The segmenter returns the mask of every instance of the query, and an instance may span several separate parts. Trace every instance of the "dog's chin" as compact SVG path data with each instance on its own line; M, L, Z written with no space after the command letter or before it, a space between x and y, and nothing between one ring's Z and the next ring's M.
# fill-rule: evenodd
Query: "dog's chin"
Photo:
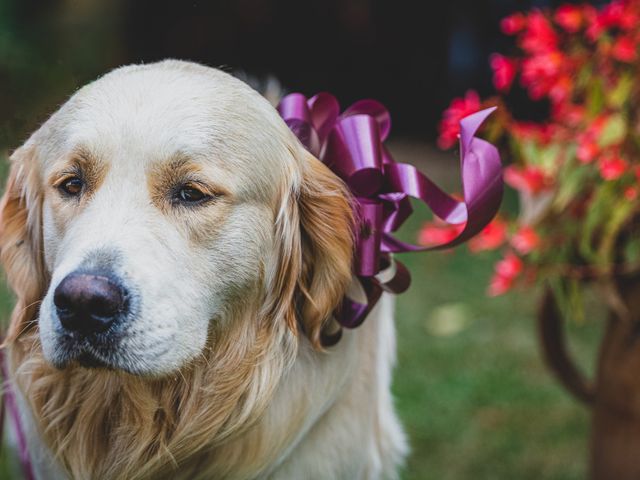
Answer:
M143 377L158 378L173 374L184 363L172 357L168 362L163 354L171 349L161 349L155 354L151 351L142 352L128 351L120 345L119 339L113 333L96 335L85 337L53 331L45 327L40 329L40 342L44 358L50 365L59 370L75 369L79 368L123 373Z
M162 365L157 362L147 362L143 361L139 358L131 359L126 356L112 353L106 358L99 353L90 348L58 348L53 355L50 356L45 354L45 359L54 367L60 370L80 368L118 372L140 377L144 377L152 379L158 379L175 374L181 368L173 368L161 369Z
M92 368L96 369L99 368L103 368L107 369L114 370L114 366L109 364L108 363L89 352L84 352L76 358L77 364L85 368Z
M63 354L59 352L57 355L52 358L47 358L47 360L51 365L60 370L78 368L97 369L101 369L113 371L123 371L129 373L135 373L130 369L124 368L119 362L107 361L88 351L84 351L84 352L72 354Z

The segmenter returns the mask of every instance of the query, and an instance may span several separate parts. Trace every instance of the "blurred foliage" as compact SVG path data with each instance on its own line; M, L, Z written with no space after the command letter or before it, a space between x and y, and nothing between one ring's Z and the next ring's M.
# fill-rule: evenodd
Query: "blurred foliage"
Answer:
M444 114L440 127L440 146L449 148L457 137L459 119L483 106L499 104L500 108L489 120L485 133L491 140L502 144L505 162L505 182L519 193L520 200L517 214L505 212L468 244L472 251L502 249L504 257L497 263L489 287L489 294L501 295L516 285L530 286L534 280L551 283L566 315L582 318L580 288L593 280L608 281L640 272L640 190L637 185L640 178L640 121L638 75L640 68L640 0L614 0L598 8L588 4L565 4L557 8L514 13L503 19L500 25L504 33L514 38L510 55L493 54L490 59L495 87L500 96L483 101L473 90L453 101ZM538 122L523 121L514 115L508 105L508 95L514 90L522 90L534 101L549 106L545 119Z

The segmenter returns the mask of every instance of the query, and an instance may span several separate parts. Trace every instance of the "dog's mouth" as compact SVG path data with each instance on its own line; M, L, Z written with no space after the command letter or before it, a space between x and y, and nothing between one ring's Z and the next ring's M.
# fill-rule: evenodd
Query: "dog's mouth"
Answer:
M113 367L102 360L90 352L84 352L76 357L76 361L83 367L88 368L105 368L112 369Z
M113 354L117 344L110 338L97 338L94 335L92 338L80 337L73 335L66 334L58 336L55 353L50 360L55 367L60 369L64 369L69 366L76 365L87 368L103 368L112 370L118 368L116 362L118 357Z
M56 368L62 370L69 368L80 367L90 369L97 369L127 373L133 375L143 375L147 372L142 368L137 368L136 356L121 350L119 344L110 338L73 338L73 335L63 335L57 338L57 344L53 354L47 360Z

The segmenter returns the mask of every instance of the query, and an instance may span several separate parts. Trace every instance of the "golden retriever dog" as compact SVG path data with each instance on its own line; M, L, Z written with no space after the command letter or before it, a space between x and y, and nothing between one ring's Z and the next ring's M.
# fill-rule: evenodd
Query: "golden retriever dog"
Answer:
M350 196L344 184L302 146L274 109L259 93L222 71L183 61L166 61L117 69L78 91L13 154L7 188L1 203L0 256L17 301L5 340L12 388L16 393L30 456L39 479L393 479L406 451L405 438L393 408L390 386L395 347L392 299L385 295L360 329L346 332L336 346L324 347L321 339L337 327L331 315L352 282L353 219Z

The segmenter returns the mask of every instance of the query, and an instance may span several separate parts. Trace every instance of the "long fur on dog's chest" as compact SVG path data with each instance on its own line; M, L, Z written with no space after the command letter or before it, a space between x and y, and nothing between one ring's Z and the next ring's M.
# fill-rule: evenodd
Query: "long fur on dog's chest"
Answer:
M195 455L184 454L178 465L171 464L169 451L165 462L158 462L142 476L153 478L206 478L251 479L255 478L358 479L394 478L397 467L406 453L406 441L393 409L389 390L395 351L392 297L385 296L360 329L346 333L338 345L324 354L309 349L301 349L292 367L281 380L269 404L261 415L244 426L243 431L229 434ZM29 432L31 453L39 478L48 479L66 478L32 426ZM131 426L142 436L142 429L154 427L142 425L148 419L136 418L136 412L142 414L141 406L125 405L127 401L134 402L133 392L122 393L121 404L113 403L117 396L112 396L105 390L99 394L104 397L105 405L87 404L84 408L97 412L100 408L129 410ZM117 476L117 471L107 466L119 462L109 445L113 438L106 437L100 446L77 448L77 454L93 455L101 470ZM61 419L70 422L70 439L91 441L90 431L98 431L106 426L85 424L98 418L108 421L108 416L84 417ZM75 397L73 378L56 392L79 406L83 400ZM191 415L216 415L216 405L201 406L209 412L190 412ZM23 399L21 403L22 416L28 421L29 413ZM181 432L187 442L190 432Z

